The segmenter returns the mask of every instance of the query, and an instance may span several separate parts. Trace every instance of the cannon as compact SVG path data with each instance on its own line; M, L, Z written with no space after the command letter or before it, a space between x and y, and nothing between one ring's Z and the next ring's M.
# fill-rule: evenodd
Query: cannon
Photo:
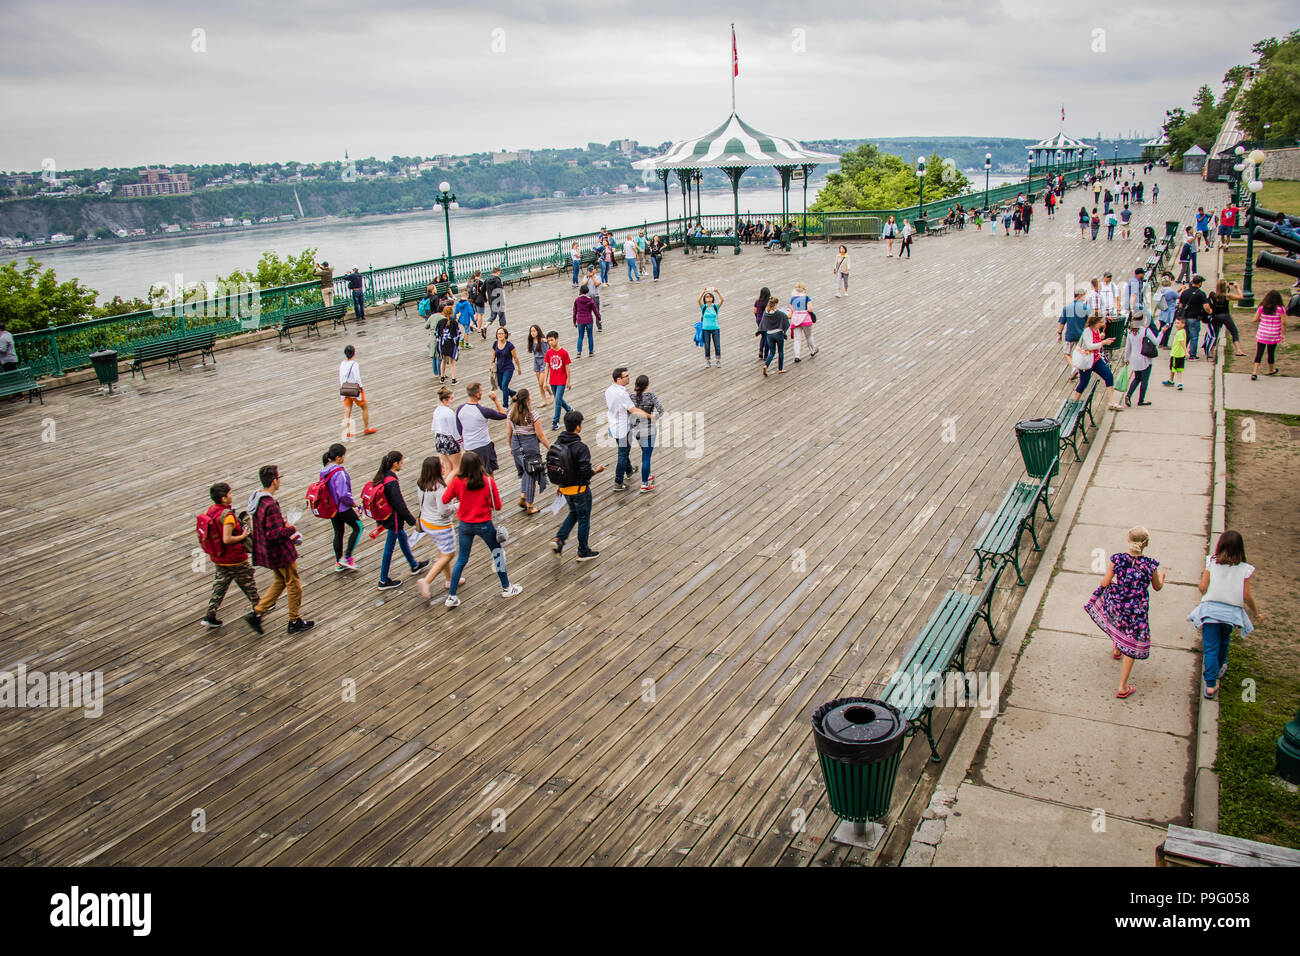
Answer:
M1267 269L1285 274L1295 278L1300 278L1300 260L1289 259L1283 256L1267 252L1261 252L1255 260L1255 268Z
M1300 241L1257 225L1254 230L1253 236L1255 240L1265 242L1290 252L1300 253Z

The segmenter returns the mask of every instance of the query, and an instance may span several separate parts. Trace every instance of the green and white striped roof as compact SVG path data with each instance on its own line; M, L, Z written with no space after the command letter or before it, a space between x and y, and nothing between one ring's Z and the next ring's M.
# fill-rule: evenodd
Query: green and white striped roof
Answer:
M1042 140L1035 144L1025 148L1030 151L1052 151L1061 150L1066 152L1091 149L1089 145L1081 141L1068 136L1059 131L1055 136Z
M751 127L733 112L723 124L704 136L674 143L663 155L633 163L634 169L647 170L746 167L771 167L813 165L839 162L839 156L806 149L796 140L769 135Z

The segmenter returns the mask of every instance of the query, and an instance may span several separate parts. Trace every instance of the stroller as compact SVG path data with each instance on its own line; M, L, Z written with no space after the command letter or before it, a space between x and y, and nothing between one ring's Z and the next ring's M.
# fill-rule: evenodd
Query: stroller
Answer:
M1143 248L1155 248L1157 242L1157 238L1155 230L1152 226L1145 226L1143 232Z

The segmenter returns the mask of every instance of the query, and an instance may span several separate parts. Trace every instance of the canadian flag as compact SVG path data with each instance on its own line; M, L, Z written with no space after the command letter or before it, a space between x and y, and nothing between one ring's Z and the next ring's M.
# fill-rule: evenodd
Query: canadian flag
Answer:
M733 77L738 76L738 57L734 25L732 29L733 53Z
M1064 123L1065 119L1065 113L1064 106L1062 106L1061 113L1061 122Z

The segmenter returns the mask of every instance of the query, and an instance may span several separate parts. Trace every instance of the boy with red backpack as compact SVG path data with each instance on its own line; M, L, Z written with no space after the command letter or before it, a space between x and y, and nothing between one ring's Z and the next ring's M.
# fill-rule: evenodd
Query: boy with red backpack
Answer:
M252 531L244 531L242 524L232 511L231 487L223 482L214 485L209 489L213 505L197 517L196 527L201 549L211 558L217 568L207 612L201 623L209 627L220 627L224 623L215 616L231 582L235 582L255 608L259 600L253 569L242 541L249 537ZM259 617L252 616L244 618L257 633L262 633Z

